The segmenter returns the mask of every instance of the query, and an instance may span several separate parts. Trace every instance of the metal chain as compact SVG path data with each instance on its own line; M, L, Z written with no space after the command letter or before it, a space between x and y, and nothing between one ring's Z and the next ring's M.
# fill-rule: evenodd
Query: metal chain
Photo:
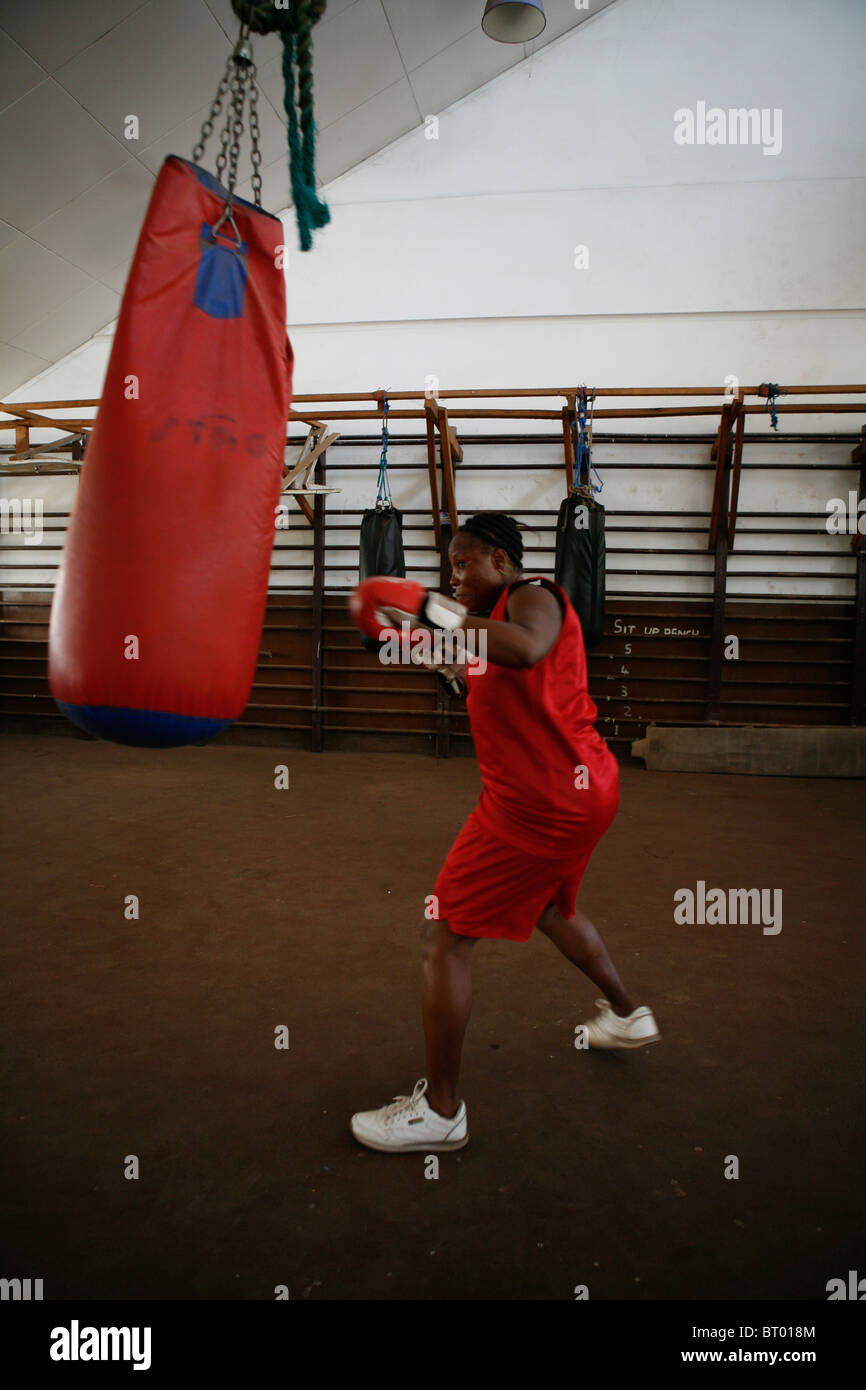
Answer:
M217 180L220 184L224 184L224 175L228 157L229 146L231 131L231 117L232 113L230 104L228 111L225 124L220 134L221 150L217 157L215 167Z
M221 115L223 100L229 88L234 55L232 53L227 61L225 73L219 84L216 96L213 102L208 116L205 120L202 127L199 140L192 152L192 161L197 164L203 156L205 145L213 132L215 120Z
M235 72L232 82L232 100L230 109L229 122L232 137L229 149L229 174L227 187L231 199L237 179L240 146L240 140L244 130L243 114L246 101L247 63L239 57L235 64Z
M260 130L258 112L257 68L252 58L249 24L242 23L238 41L227 62L226 69L208 116L203 124L199 140L193 151L193 162L197 164L203 156L205 144L212 134L215 122L222 113L225 96L230 94L224 125L220 133L220 150L216 160L216 180L226 187L228 195L224 217L233 222L231 212L238 171L241 138L244 131L244 108L249 98L249 121L253 174L251 179L255 205L261 207L262 178L261 172Z
M250 68L249 113L251 147L251 159L253 170L251 179L254 201L257 207L262 207L262 180L260 171L262 162L260 147L260 131L257 104L258 103L257 70L255 65L251 63Z

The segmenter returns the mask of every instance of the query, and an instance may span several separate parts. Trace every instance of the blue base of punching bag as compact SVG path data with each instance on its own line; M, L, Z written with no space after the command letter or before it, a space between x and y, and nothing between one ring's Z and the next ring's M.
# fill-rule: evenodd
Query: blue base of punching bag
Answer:
M152 747L172 747L208 740L235 721L200 717L187 717L164 712L129 709L106 706L79 706L56 701L58 708L71 722L92 736L126 745Z

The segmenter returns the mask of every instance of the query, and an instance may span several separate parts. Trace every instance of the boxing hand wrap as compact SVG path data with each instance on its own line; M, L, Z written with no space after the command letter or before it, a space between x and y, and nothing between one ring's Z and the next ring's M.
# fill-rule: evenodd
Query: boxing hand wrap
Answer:
M443 689L452 697L460 697L466 695L466 687L464 679L467 667L459 664L437 664L432 653L423 646L419 645L411 650L410 659L414 664L422 666L436 676Z
M373 577L360 584L349 598L350 613L355 624L365 635L379 640L383 630L399 627L405 621L433 629L457 630L468 613L464 606L443 595L430 591L415 581L390 577Z
M452 666L434 667L438 680L448 694L453 697L462 697L466 695L467 688L456 667Z

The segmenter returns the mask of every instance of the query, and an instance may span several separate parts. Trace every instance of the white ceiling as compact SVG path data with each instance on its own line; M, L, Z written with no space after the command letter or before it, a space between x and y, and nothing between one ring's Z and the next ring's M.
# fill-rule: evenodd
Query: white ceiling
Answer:
M190 156L240 25L225 0L0 0L0 399L81 344L116 317L125 278L156 173L167 153ZM480 26L484 0L328 0L326 14L313 32L318 181L325 185L614 1L592 0L590 10L576 8L575 0L545 0L547 29L532 45L505 45L487 39ZM253 36L259 76L264 207L282 213L290 204L279 38ZM125 119L137 115L141 136L135 143L124 138ZM219 124L202 162L212 170L218 147ZM245 141L240 174L251 170ZM248 179L241 180L238 194L251 197Z

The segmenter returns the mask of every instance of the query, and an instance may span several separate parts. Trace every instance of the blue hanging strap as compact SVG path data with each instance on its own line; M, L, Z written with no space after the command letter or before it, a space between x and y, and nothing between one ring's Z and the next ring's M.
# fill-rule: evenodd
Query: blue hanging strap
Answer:
M387 454L389 438L387 423L390 406L384 391L380 391L377 398L383 411L382 446L379 463L376 508L392 507L390 484L387 469Z
M588 461L588 453L586 439L586 424L587 420L586 399L586 393L583 388L576 396L577 434L575 453L575 475L579 485L582 481L585 465Z
M592 432L591 417L587 421L587 388L583 386L577 391L575 400L576 412L575 477L577 486L581 485L584 469L586 468L591 488L597 493L602 491L604 485L592 461L591 446ZM596 487L590 478L593 472L600 484ZM590 401L594 404L594 391Z
M592 460L592 418L594 407L595 391L593 390L590 396L590 410L589 421L587 429L587 451L589 458L591 470L598 479L598 486L593 485L594 492L599 493L603 490L604 485L596 468Z
M770 414L771 422L771 426L774 430L778 430L778 418L775 406L776 397L781 393L779 385L775 383L762 383L758 390L758 394L767 398L768 404L767 408Z

